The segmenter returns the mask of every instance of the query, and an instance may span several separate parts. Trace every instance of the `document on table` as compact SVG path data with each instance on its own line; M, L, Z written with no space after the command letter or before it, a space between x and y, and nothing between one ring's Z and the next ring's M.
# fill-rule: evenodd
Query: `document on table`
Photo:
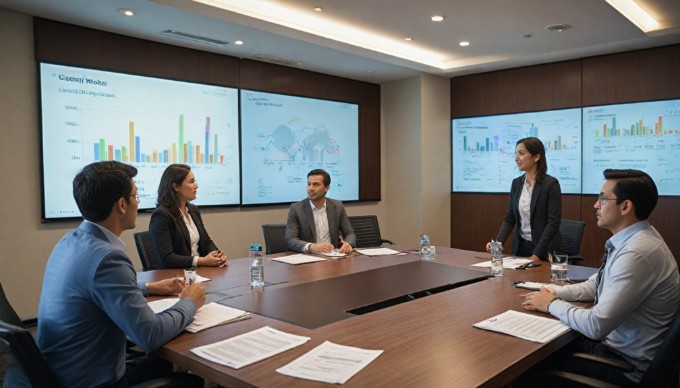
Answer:
M250 313L245 311L236 309L216 303L209 303L198 309L193 321L184 329L189 332L195 333L211 327L242 320L250 318ZM173 306L180 298L167 298L149 302L149 307L157 314Z
M329 257L335 259L345 257L348 255L345 253L340 253L339 251L335 250L334 250L330 252L319 252L318 254Z
M295 265L320 261L325 261L326 259L308 255L300 254L296 254L294 255L285 256L272 258L270 259L276 261Z
M515 269L521 265L532 262L532 260L527 258L521 258L510 256L503 259L503 267L509 269ZM490 268L491 266L491 261L487 261L474 264L471 266Z
M570 329L559 320L509 310L501 314L475 324L473 326L478 328L507 334L532 341L532 342L547 343Z
M209 281L212 279L205 277L201 276L198 274L196 274L196 277L195 282L198 283ZM182 281L184 281L184 278L180 276L176 277L176 278Z
M343 384L383 353L383 350L370 350L347 346L340 345L325 341L324 343L288 364L276 370L279 373L294 377L329 383Z
M364 255L369 256L378 256L393 255L401 253L401 252L388 248L368 248L364 249L356 249L355 251Z
M300 336L287 333L266 326L259 329L246 333L215 343L191 349L191 352L210 361L236 369L238 369L301 345L308 341L309 337Z

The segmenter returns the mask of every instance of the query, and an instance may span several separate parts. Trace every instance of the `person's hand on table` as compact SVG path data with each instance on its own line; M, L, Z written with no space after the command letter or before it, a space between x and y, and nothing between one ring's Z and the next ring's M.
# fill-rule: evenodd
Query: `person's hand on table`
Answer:
M524 309L545 312L547 312L547 308L548 304L556 298L555 292L552 288L546 287L542 287L539 291L530 292L525 294L519 295L524 298L522 305Z
M151 282L147 283L147 291L149 295L177 295L182 292L185 286L183 280L174 277L167 279L161 280L157 282Z
M205 290L203 286L199 283L194 283L185 287L179 295L179 298L183 299L186 298L191 299L195 305L197 310L201 308L205 303Z
M227 257L225 253L221 251L217 250L211 252L203 257L199 257L198 262L198 266L221 266L227 264Z
M311 244L309 248L310 252L318 252L327 253L332 252L334 248L332 244L328 242L324 243L316 244Z

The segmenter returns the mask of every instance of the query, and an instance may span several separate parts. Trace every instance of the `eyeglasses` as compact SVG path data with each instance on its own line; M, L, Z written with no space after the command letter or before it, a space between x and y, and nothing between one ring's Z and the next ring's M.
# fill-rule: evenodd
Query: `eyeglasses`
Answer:
M137 200L138 204L140 202L140 198L138 193L136 194L127 196L129 197L127 198L132 197L133 197Z
M598 195L597 199L599 203L600 206L603 206L606 201L611 200L618 200L618 198L606 198L606 197L602 195Z

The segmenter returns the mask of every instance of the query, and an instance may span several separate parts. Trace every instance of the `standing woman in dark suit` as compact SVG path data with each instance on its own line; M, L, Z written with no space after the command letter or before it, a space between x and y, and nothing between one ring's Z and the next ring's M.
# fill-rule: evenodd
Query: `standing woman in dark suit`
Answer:
M198 207L188 202L196 198L196 194L198 187L194 175L189 166L181 164L172 164L166 168L161 178L158 191L157 207L151 217L149 229L158 256L165 268L183 268L201 266L219 266L227 263L227 255L218 249L209 236L203 224Z
M552 251L558 247L560 242L559 228L561 221L561 189L557 179L547 174L547 163L543 143L535 137L528 137L519 140L516 144L515 155L515 161L519 170L525 174L513 180L512 184L508 209L498 234L496 240L504 243L514 228L515 232L512 246L511 255L529 257L533 260L547 260L547 253ZM490 243L487 243L486 249L490 252Z

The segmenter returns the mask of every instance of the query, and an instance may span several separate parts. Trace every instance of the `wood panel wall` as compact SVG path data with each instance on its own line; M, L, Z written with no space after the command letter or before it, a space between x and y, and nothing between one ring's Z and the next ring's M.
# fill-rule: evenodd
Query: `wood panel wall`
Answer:
M164 44L48 20L35 17L34 26L36 60L54 63L180 80L286 94L354 103L359 105L359 201L376 201L381 199L380 130L380 89L379 85L292 68Z
M511 113L663 99L680 98L680 49L680 45L589 58L573 61L520 68L453 78L451 82L451 118ZM483 250L486 242L497 233L508 205L509 194L492 194L451 193L451 239L453 247L474 250ZM586 265L599 266L605 241L610 237L610 233L597 227L594 207L595 195L563 195L562 218L580 219L586 223L580 254L586 258ZM680 241L677 237L680 226L680 197L661 197L655 210L650 217L650 221L664 237L676 259L680 262ZM511 242L505 243L508 251Z

